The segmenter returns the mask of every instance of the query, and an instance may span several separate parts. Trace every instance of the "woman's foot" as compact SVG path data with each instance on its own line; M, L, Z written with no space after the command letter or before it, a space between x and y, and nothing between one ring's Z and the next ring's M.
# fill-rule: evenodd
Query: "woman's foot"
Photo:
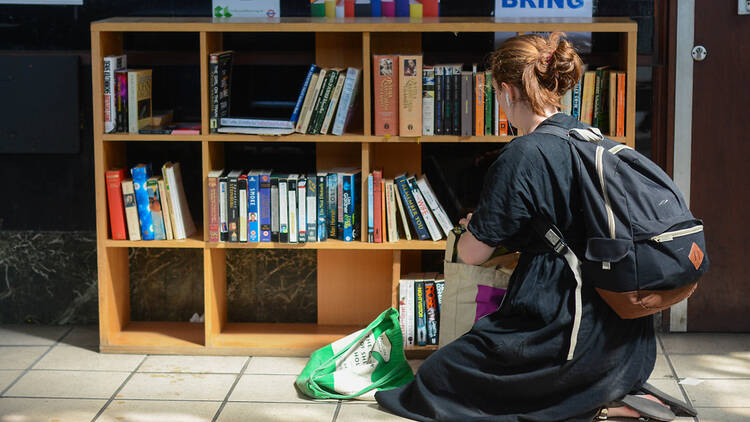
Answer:
M619 407L612 407L608 408L607 417L616 417L637 418L641 417L639 412L627 406L621 406ZM636 397L641 397L655 402L660 404L666 406L664 403L654 396L649 394L650 395L639 395Z

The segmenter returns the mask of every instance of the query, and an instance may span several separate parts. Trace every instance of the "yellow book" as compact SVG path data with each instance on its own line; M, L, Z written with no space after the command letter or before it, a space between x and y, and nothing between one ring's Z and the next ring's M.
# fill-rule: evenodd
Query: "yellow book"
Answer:
M422 55L405 55L403 56L398 56L399 64L398 68L399 76L399 135L402 136L414 137L422 135Z
M614 71L609 73L608 105L609 123L609 136L616 136L617 95L617 72Z
M325 0L325 17L330 18L335 18L336 16L336 0Z
M580 120L585 123L591 125L593 121L595 87L596 71L586 71L584 75L582 98L582 103Z
M424 17L423 16L423 5L420 3L414 3L413 0L412 1L410 5L410 17L415 18L415 17L420 18Z
M133 133L138 133L139 129L152 124L152 104L151 100L152 88L152 69L144 69L142 70L128 70L128 132Z

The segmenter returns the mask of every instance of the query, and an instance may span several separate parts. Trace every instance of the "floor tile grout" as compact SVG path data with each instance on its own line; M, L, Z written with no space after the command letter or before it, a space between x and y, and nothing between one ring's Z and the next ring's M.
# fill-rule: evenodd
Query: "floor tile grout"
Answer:
M236 378L218 409L211 422L216 422L227 403L229 398L240 380L252 359L252 356L248 356L240 372L238 373Z
M332 421L330 422L336 422L336 418L337 419L340 412L340 410L342 406L342 400L338 400L338 402L332 418Z
M52 345L48 346L48 349L40 356L25 369L23 371L12 383L7 386L4 390L0 391L0 398L8 391L23 377L29 372L29 370L48 354L62 339L66 337L68 333L74 329L74 326L72 326L66 330Z
M658 340L662 349L665 353L664 354L665 359L670 367L673 376L681 392L686 403L693 407L694 407L683 385L679 383L679 378L676 369L671 360L669 353L666 352L663 345L663 340L660 336L657 340ZM695 422L699 422L698 415L692 418Z
M108 400L102 407L92 420L94 422L101 416L116 396L124 387L137 371L140 367L144 363L148 356L149 355L144 355L141 361L137 366L126 378L121 384L113 393Z
M88 400L107 401L110 399L98 397L58 397L36 396L4 396L3 399L7 398L20 399L31 399L54 400ZM125 401L142 401L165 402L190 402L213 403L220 403L220 400L210 400L188 399L166 399L150 398L146 399L140 398L129 398L120 400Z

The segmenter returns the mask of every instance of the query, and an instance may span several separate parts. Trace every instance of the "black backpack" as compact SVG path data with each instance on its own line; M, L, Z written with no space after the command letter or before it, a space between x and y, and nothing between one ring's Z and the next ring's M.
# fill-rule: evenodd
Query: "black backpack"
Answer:
M687 298L695 290L699 279L709 267L705 244L702 221L693 216L674 182L655 163L631 148L606 138L595 127L566 129L550 123L543 123L533 133L547 133L563 139L570 147L575 177L581 193L586 233L586 244L577 249L584 256L577 256L567 245L560 230L548 221L538 218L533 221L534 228L554 251L566 259L577 280L576 303L576 315L569 358L572 357L580 321L580 288L582 283L590 284L617 314L624 319L639 318L665 309Z

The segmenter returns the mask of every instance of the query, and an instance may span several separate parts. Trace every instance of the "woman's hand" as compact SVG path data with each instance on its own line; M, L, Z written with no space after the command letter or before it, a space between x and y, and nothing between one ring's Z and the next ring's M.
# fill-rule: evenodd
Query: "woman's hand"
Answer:
M459 220L459 225L463 227L464 229L467 228L470 221L472 217L472 213L468 213L466 217Z

